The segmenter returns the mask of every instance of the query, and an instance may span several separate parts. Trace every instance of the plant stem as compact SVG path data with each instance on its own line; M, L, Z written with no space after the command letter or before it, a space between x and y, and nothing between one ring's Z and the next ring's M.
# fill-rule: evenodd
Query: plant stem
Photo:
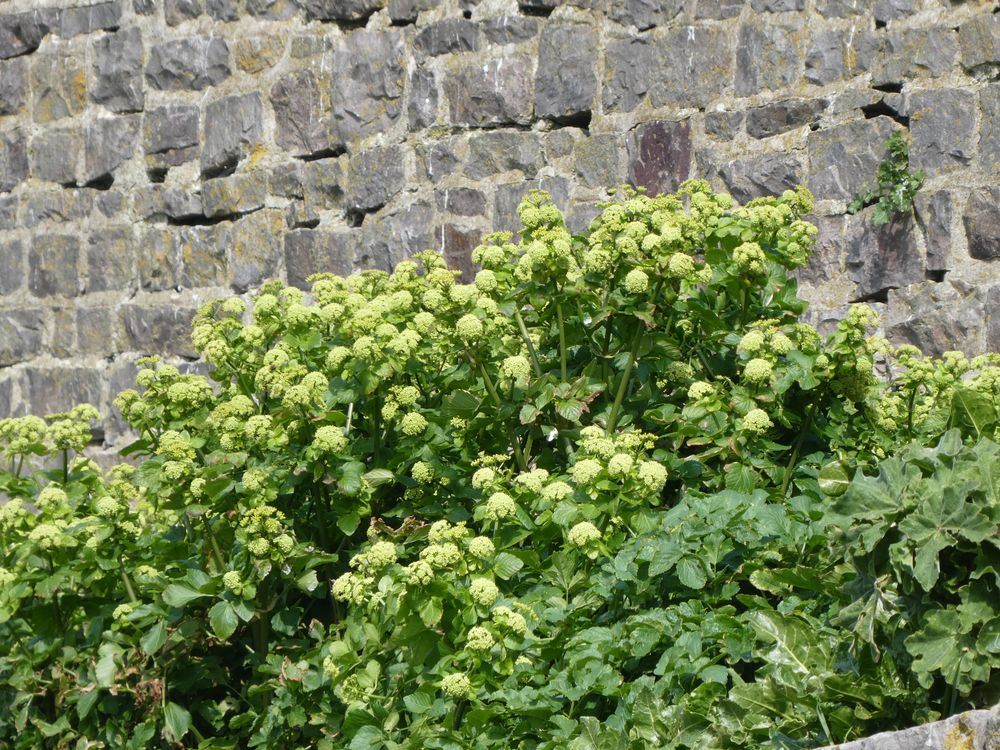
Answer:
M64 448L62 451L63 479L63 485L65 486L68 482L68 448Z
M118 559L120 575L126 589L130 602L134 603L138 601L135 591L125 569L121 554L119 554Z
M223 557L216 538L209 522L207 516L202 516L203 523L210 541L211 546L217 567L220 573L225 570L225 565L223 561Z
M560 364L562 381L566 382L568 378L567 357L567 351L566 347L564 319L561 302L557 302L556 307L559 332Z
M640 320L631 345L625 369L622 375L609 418L606 431L610 435L615 429L622 402L627 390L639 347L641 343L643 331L643 325Z
M785 497L791 481L791 477L797 463L800 451L806 435L811 426L816 409L816 401L813 401L810 405L808 412L797 437L787 466L785 470L780 493L780 497Z
M480 363L478 368L484 381L484 385L498 407L503 404L488 373L484 365ZM515 433L511 430L511 442L516 461L521 471L525 471L527 466Z
M514 316L519 328L520 334L527 347L536 376L541 377L542 371L538 360L537 355L520 312L515 307Z

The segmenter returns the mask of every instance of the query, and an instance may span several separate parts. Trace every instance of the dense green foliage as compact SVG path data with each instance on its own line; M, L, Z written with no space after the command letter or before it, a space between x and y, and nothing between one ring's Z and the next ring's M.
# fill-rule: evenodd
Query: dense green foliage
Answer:
M875 205L872 215L872 222L876 225L888 224L896 214L909 214L912 209L914 197L924 183L925 173L921 170L909 172L909 145L901 131L896 131L882 144L887 152L885 159L880 163L876 173L876 187L869 186L861 193L853 197L847 208L848 213L853 214L870 205Z
M740 207L692 181L675 196L648 197L626 190L606 205L585 236L571 236L554 206L540 193L521 204L522 236L490 235L474 253L483 270L465 286L430 252L387 273L315 277L311 296L271 283L252 299L208 303L195 320L192 340L212 367L210 380L151 359L116 404L140 437L108 473L76 454L86 445L93 410L0 421L0 490L10 499L0 510L0 743L16 748L499 748L550 749L811 746L928 719L995 700L992 667L1000 650L996 463L1000 368L996 357L930 359L867 335L875 316L859 306L825 339L798 319L805 307L788 272L806 262L816 230L802 219L812 200L802 189Z

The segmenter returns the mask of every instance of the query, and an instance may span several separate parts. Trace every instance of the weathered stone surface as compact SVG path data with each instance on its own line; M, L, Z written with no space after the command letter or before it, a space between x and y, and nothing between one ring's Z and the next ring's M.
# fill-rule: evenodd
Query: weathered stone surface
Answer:
M42 297L60 295L70 297L80 293L80 279L78 271L79 241L76 236L57 234L42 234L33 238L29 253L29 289L35 296Z
M576 143L574 155L575 173L582 183L591 187L608 188L621 184L625 178L625 139L616 134L600 134L581 139Z
M538 32L539 24L537 19L518 15L512 16L507 15L484 20L481 25L481 33L491 43L501 45L523 43L535 37Z
M64 38L70 38L77 35L90 33L99 30L116 30L120 24L122 13L122 7L121 0L113 0L75 8L70 7L62 9L59 15L59 35Z
M749 135L755 138L765 138L817 122L828 105L828 101L824 99L805 100L801 99L791 99L777 102L750 109L746 117L746 128Z
M885 38L883 47L875 58L871 71L873 85L907 81L918 77L937 77L948 73L952 68L958 49L957 34L952 30L940 27L912 29L891 33Z
M459 161L455 148L454 138L445 141L433 142L422 146L418 145L416 150L420 160L422 176L429 179L434 185L457 170Z
M1000 84L990 84L981 89L979 94L980 122L979 143L979 167L988 173L1000 173Z
M361 239L355 249L355 269L375 268L390 271L397 262L417 252L435 246L432 229L433 207L426 202L418 201L396 211L380 214L377 221L366 222L361 229Z
M15 413L13 387L13 377L8 376L6 377L0 377L0 418L4 418L22 415L19 413Z
M298 5L296 0L246 0L246 10L250 15L273 20L285 20L290 18L298 13Z
M543 178L501 185L497 186L494 203L494 212L493 229L499 231L509 231L518 232L522 227L517 213L517 209L523 197L534 189L543 190L549 193L555 204L564 211L569 201L569 184L567 179L563 177L543 177Z
M752 7L755 12L785 12L800 11L804 9L804 0L752 0Z
M542 162L542 150L536 134L517 131L495 131L472 137L469 142L469 154L464 173L472 179L480 179L500 173L518 170L528 177L534 176Z
M875 0L873 17L879 22L884 23L899 18L904 18L917 12L921 9L919 0Z
M398 146L370 148L350 158L347 200L349 208L362 211L368 211L384 205L404 188L406 176L404 151Z
M550 163L557 159L571 155L577 141L586 135L584 129L568 127L562 127L550 131L543 139L543 148L546 160Z
M165 42L152 47L145 73L146 80L157 89L167 91L202 90L220 83L230 76L229 49L225 40L215 37L193 37Z
M242 293L275 275L282 248L282 240L284 229L284 219L281 211L277 209L263 209L243 217L232 225L232 260L230 285L235 291Z
M331 145L329 122L325 115L327 109L324 105L320 87L312 70L302 70L284 76L275 83L270 92L270 100L274 110L277 129L276 140L279 146L295 154L310 154L329 149Z
M798 78L802 57L797 41L798 36L795 29L774 24L747 24L740 27L736 56L735 92L737 96L749 96L765 90L771 90L786 87Z
M196 311L194 307L186 307L175 304L165 305L146 305L135 303L130 303L122 306L121 312L124 328L126 350L146 354L174 355L194 359L197 355L190 341L190 325Z
M94 197L94 208L105 218L114 218L119 216L120 212L124 211L125 200L125 196L122 191L102 187Z
M588 25L572 23L549 23L544 27L539 42L537 71L535 85L535 106L536 116L559 122L583 113L589 113L593 105L597 89L596 63L598 58L598 45L596 30Z
M426 68L417 68L409 75L409 99L407 108L409 129L415 130L433 125L437 119L438 101L438 89L434 71Z
M235 21L239 19L240 15L236 0L206 0L206 11L213 19L221 21Z
M402 111L405 74L405 39L398 30L382 31L354 31L340 40L332 55L332 70L337 72L332 77L330 100L333 117L332 134L335 143L345 144L378 132L383 132L396 122Z
M916 223L911 214L897 215L886 225L877 226L871 223L870 208L850 218L849 224L861 224L861 230L849 235L846 269L849 277L857 286L856 299L865 299L891 288L898 288L924 281L925 277L925 266L916 241Z
M113 307L102 305L77 308L75 325L77 337L75 349L84 356L109 357L121 352L120 343L123 337L122 321Z
M284 250L286 270L289 284L307 291L311 286L307 280L312 274L327 272L345 276L353 273L355 247L357 243L357 232L346 230L332 232L312 229L299 229L284 234Z
M793 154L775 153L744 159L733 160L723 165L719 171L726 188L737 201L744 203L752 199L769 195L780 195L784 190L793 188L802 182L804 170L800 159Z
M960 350L969 351L982 351L984 343L984 290L978 290L960 281L945 281L944 283L924 282L889 291L888 314L884 320L886 332L893 341L915 345L927 356L940 356L946 351ZM908 744L899 747L914 747Z
M498 54L487 57L479 56L471 57L457 56L450 60L443 86L451 123L457 126L486 127L529 123L531 119L533 94L532 65L528 53L505 48Z
M82 148L83 139L77 126L42 131L32 139L29 154L30 172L34 178L63 184L75 183L77 166Z
M947 271L952 269L951 259L953 202L951 193L945 189L931 193L921 191L917 193L914 202L916 218L924 236L926 251L926 264L929 271Z
M649 78L650 103L655 107L671 105L682 107L704 107L721 95L733 78L733 41L727 29L716 27L688 27L669 30L657 38L651 67L640 74ZM645 64L641 55L635 64Z
M818 32L812 35L812 44L806 55L804 76L807 81L820 85L826 85L839 80L859 75L869 69L872 65L878 50L878 44L874 35L864 30L830 30Z
M201 154L201 170L203 175L207 176L235 169L240 160L247 156L260 144L262 135L262 104L259 94L252 93L227 97L209 104L205 110L205 139Z
M611 4L611 18L619 23L636 27L640 31L668 23L678 16L685 6L683 0L621 0Z
M461 188L439 189L436 193L436 204L439 211L457 216L471 217L485 215L486 209L486 198L483 192L472 188Z
M87 217L93 209L93 191L74 189L52 189L30 192L25 199L21 216L22 224L28 228L32 228L43 222L63 223L75 221Z
M0 236L0 295L9 295L19 290L24 285L25 271L25 259L24 244L18 239L8 236Z
M203 8L201 0L164 0L164 17L168 26L175 26L183 22L197 17L202 14Z
M54 9L44 9L4 15L0 15L0 59L7 59L32 52L38 48L42 40L51 30L55 24L56 17Z
M39 53L31 57L30 75L32 95L32 108L33 118L36 123L44 124L67 117L79 115L86 108L86 77L84 69L78 58L70 54L46 53Z
M365 19L376 11L385 7L387 0L295 0L300 7L305 11L307 17L321 20L344 21L356 21Z
M629 182L647 189L649 196L675 191L679 184L689 176L691 163L691 134L689 122L650 121L640 125L627 133L626 142Z
M139 15L152 15L156 10L155 0L132 0L132 6L135 13Z
M848 201L873 179L879 164L884 157L883 143L897 127L888 117L877 117L872 119L857 121L810 133L807 144L810 168L808 186L818 200L831 199Z
M127 225L104 228L90 235L87 250L87 275L86 292L117 291L133 292L136 288L137 281L135 270L135 237L132 227Z
M172 187L167 187L162 184L154 184L140 188L134 192L133 203L133 213L141 219L157 221L165 218L178 219L188 219L204 216L204 211L201 193Z
M712 19L719 20L736 17L740 15L744 3L740 0L697 0L696 18L701 19Z
M233 43L232 52L233 59L237 67L247 73L256 74L273 67L277 64L284 52L288 36L282 32L271 35L236 39Z
M74 367L62 367L42 368L32 367L25 370L26 377L22 382L23 395L32 414L42 414L63 413L82 403L100 406L102 402L102 382L98 372Z
M27 99L27 63L22 59L14 59L10 60L0 60L0 116L17 114L24 106Z
M480 47L480 34L478 24L463 18L452 18L430 24L422 28L416 35L414 39L414 49L418 55L427 56L436 56L449 53L458 52L478 51Z
M976 93L967 89L943 89L916 93L909 99L910 129L912 140L910 151L910 164L913 169L922 169L929 175L937 175L962 167L972 159L975 145L975 120L969 115L977 109Z
M339 157L314 160L307 163L304 167L302 175L303 185L302 196L318 208L343 208L346 188L350 169L348 156L344 155Z
M18 203L16 196L0 196L0 230L11 230L15 229Z
M45 330L44 313L41 309L0 310L0 368L26 361L42 352L44 334Z
M176 240L180 255L181 267L180 282L182 287L189 288L212 286L227 286L229 279L228 252L232 244L230 226L227 222L213 225L181 227Z
M871 3L860 3L856 0L816 0L815 4L818 12L825 17L830 18L844 18L859 15L870 12L871 7Z
M169 228L151 227L145 231L137 248L137 266L140 287L145 290L154 291L172 289L178 286L177 257L175 237Z
M267 179L261 172L252 174L242 174L206 181L202 187L202 202L205 217L211 218L246 213L263 207L267 193Z
M286 224L290 229L301 228L314 228L318 226L320 222L320 217L316 209L317 207L310 202L300 199L293 199L286 208L285 213L285 218Z
M644 100L652 84L651 70L655 64L656 51L651 39L648 35L619 39L613 39L606 44L604 50L605 59L604 64L605 76L602 88L603 107L607 111L631 112Z
M93 45L93 74L90 95L91 99L112 111L120 113L141 111L144 105L144 92L142 76L143 44L140 29L132 27L97 39Z
M1000 257L1000 213L996 210L1000 202L1000 188L991 187L975 190L970 193L963 216L963 220L968 246L969 255L973 258L983 260L994 260Z
M741 109L731 111L713 111L705 114L704 127L705 133L714 136L721 140L730 140L738 136L744 125L745 114Z
M176 166L192 159L196 154L198 142L199 110L196 105L170 104L165 106L148 111L143 119L143 145L150 164L156 166Z
M88 183L111 173L134 155L138 143L140 122L137 114L117 117L94 119L87 127L85 133L85 159L83 175L83 183Z
M451 223L446 223L434 228L435 249L443 255L450 269L460 271L461 275L459 280L463 283L469 283L473 281L477 268L471 258L472 251L480 242L482 231L478 229L462 227Z
M416 21L420 12L434 8L437 4L439 0L389 0L388 5L388 11L391 21L396 24L411 23Z
M981 14L962 24L959 28L959 41L962 67L971 72L978 72L985 67L986 73L1000 65L1000 15L994 14Z
M844 269L846 258L846 243L845 230L846 218L842 216L809 216L807 220L816 225L818 232L816 243L810 255L806 266L795 270L793 274L800 283L823 284L838 276Z

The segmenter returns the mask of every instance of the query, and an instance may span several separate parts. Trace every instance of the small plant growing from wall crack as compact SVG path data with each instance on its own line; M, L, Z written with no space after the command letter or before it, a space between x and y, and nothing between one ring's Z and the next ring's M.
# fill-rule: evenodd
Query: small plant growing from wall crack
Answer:
M869 187L854 197L847 207L847 213L853 214L870 205L876 205L871 219L875 225L883 225L888 223L896 213L907 213L912 210L913 200L923 183L925 175L921 169L910 173L909 164L908 142L901 131L895 131L883 144L887 151L887 156L880 164L876 172L877 188Z

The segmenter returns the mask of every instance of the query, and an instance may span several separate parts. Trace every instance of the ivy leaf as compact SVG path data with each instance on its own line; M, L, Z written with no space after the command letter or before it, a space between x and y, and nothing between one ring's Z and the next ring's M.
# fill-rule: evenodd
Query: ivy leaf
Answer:
M239 619L235 610L230 602L224 600L216 603L209 611L209 621L216 636L221 640L225 641L234 633L239 624Z

